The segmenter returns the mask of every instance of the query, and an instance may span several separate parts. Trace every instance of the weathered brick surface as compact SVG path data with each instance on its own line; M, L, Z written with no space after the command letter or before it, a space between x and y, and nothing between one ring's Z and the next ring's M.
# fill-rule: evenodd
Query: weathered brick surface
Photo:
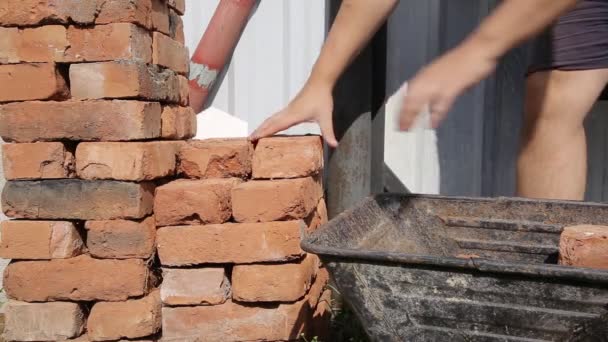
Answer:
M0 223L0 257L8 259L36 259L69 258L81 254L84 249L84 245L81 237L73 223L62 221L4 221Z
M35 100L64 99L69 96L69 90L63 76L54 63L31 63L27 64L20 64L0 65L0 102Z
M152 59L153 63L170 69L181 74L187 74L189 66L189 53L187 48L182 44L163 34L158 32L153 32L153 48Z
M86 319L85 313L80 305L76 303L64 302L42 303L26 303L13 300L9 300L3 307L5 314L5 320L4 339L11 341L56 341L63 340L79 336L83 332Z
M177 180L157 188L154 202L154 210L156 218L157 226L162 226L186 224L197 224L220 223L228 221L232 215L231 208L231 190L242 181L233 177L228 179L186 180Z
M163 269L163 282L161 286L161 298L164 304L172 306L187 305L215 305L224 303L228 298L230 294L230 283L223 267L219 267L208 268Z
M144 29L136 25L128 23L116 23L118 24L100 25L89 27L70 26L67 32L67 40L69 44L64 56L54 60L67 62L98 61L108 61L124 59L133 60L148 63L152 62L152 40L148 32Z
M251 160L253 149L252 144L245 139L210 139L198 141L192 141L182 147L179 154L179 172L190 178L219 178L230 177L247 178L251 173Z
M220 225L161 227L157 232L157 247L161 263L168 266L180 266L210 263L247 263L294 260L304 254L300 247L300 228L303 222L299 221L289 221L287 222L253 223L240 224L228 223Z
M74 179L68 180L20 181L10 181L6 183L2 196L2 207L7 217L34 219L66 219L101 220L121 218L141 218L152 213L154 185L147 183L139 184L115 181L86 181Z
M66 49L69 45L67 38L67 31L64 26L56 25L47 25L42 27L19 29L14 27L10 28L0 28L0 35L3 35L0 39L0 62L5 63L36 62L50 62L62 60Z
M273 137L261 139L256 146L253 158L253 178L260 179L295 178L304 177L317 174L323 169L323 149L321 138L317 136L298 136L294 137Z
M318 266L318 260L316 256L309 254L304 259L294 263L274 264L236 265L233 270L232 277L233 299L237 301L250 302L295 302L304 296L310 287Z
M59 140L71 140L88 141L93 140L118 141L156 138L160 136L160 126L161 108L158 103L114 100L115 101L67 101L63 102L45 101L23 102L0 105L0 135L7 142L25 142Z
M171 9L169 17L170 23L170 37L182 44L185 44L184 28L183 19L175 10Z
M321 198L315 210L309 216L306 220L307 226L307 233L310 233L314 231L322 225L328 222L328 215L326 205L324 198Z
M178 80L179 94L179 104L183 106L188 106L189 104L189 83L188 78L185 77L181 75L176 76Z
M161 325L161 303L158 289L154 290L148 295L140 299L134 299L123 302L100 302L93 305L87 324L87 333L89 338L93 341L99 341L116 340L122 338L138 338L152 335L160 331Z
M323 194L320 182L311 177L306 178L278 180L268 180L252 181L241 184L233 189L232 194L233 213L234 217L237 222L266 222L280 220L288 220L306 218L316 207Z
M180 307L172 308L165 307L162 312L163 324L163 340L189 342L200 341L200 337L204 336L205 341L274 341L297 340L301 333L305 331L307 318L311 316L312 312L307 299L291 304L281 304L275 307L258 307L241 305L230 301L221 305L207 306Z
M76 150L76 169L78 176L83 179L110 179L135 181L150 180L170 176L175 173L177 153L180 143L164 141L153 141L151 142L98 142L80 143Z
M2 147L3 166L5 178L9 180L18 179L35 179L68 178L73 175L74 167L74 157L71 151L67 150L64 144L59 142L50 142L46 143L3 144Z
M161 32L165 34L169 34L170 30L169 15L169 8L167 4L166 0L151 0L151 10L152 8L151 17L151 29Z
M183 15L184 14L186 9L185 0L167 0L167 2L169 6L170 7L176 11L181 15Z
M87 232L87 246L91 255L98 258L112 258L116 259L139 258L147 259L153 256L155 249L155 244L156 228L153 215L141 221L117 220L95 221L87 221L85 225Z
M15 63L20 62L20 58L18 48L20 40L20 36L19 29L15 27L0 27L0 64Z
M123 22L136 23L147 28L159 27L161 29L166 26L162 21L162 15L153 19L153 10L166 14L167 10L162 8L162 2L157 0L153 9L152 0L92 0L88 1L76 0L3 0L0 4L0 26L26 26L39 25L45 23L54 23L103 24Z
M150 100L166 101L172 103L180 103L181 96L181 81L173 71L131 61L118 61L116 62L107 62L72 64L69 71L72 93L72 97L76 99L130 98L135 97Z
M191 107L173 106L165 106L163 109L161 119L161 137L167 139L180 139L180 140L192 138L196 135L197 126L196 115Z
M560 264L570 266L585 267L601 269L608 269L608 226L581 225L577 226L566 227L563 231L560 238Z
M143 296L147 293L150 279L149 270L144 260L138 259L119 260L101 259L95 259L85 254L74 258L64 259L55 259L48 261L20 261L9 264L4 273L4 288L8 296L14 299L31 302L68 300L73 301L90 301L94 300L113 301L124 301L131 297Z

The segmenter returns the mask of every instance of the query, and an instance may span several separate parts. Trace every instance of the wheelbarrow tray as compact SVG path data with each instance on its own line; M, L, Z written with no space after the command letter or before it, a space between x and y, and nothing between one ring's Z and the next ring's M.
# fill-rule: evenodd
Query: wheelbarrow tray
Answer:
M359 318L371 339L380 341L566 341L576 326L588 324L605 312L608 301L608 271L557 265L559 237L563 227L578 224L608 224L608 205L591 203L500 198L491 199L385 194L369 198L357 207L341 214L302 240L302 247L305 251L318 254L328 269L338 289Z

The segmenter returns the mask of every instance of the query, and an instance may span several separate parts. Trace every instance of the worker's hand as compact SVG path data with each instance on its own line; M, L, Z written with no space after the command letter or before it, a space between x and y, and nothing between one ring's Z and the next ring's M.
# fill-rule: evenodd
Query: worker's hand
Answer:
M321 132L327 144L333 147L337 147L337 141L334 135L332 117L333 106L332 91L331 86L310 83L306 85L294 99L283 109L264 121L250 136L250 140L255 141L264 137L270 136L303 122L316 122L320 126Z
M486 55L480 49L473 46L461 45L438 59L420 71L408 83L408 88L401 111L399 124L400 130L407 130L411 128L417 116L427 104L431 115L431 124L433 128L437 127L447 114L456 98L469 88L489 75L496 68L496 60Z

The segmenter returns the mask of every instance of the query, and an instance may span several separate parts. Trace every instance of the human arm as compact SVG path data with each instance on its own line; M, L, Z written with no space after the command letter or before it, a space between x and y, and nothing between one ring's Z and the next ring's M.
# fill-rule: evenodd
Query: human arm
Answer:
M319 56L306 83L293 100L283 109L273 115L261 124L252 134L250 138L256 140L262 137L269 136L303 122L317 122L325 139L329 145L336 146L337 142L333 132L332 115L333 107L332 90L341 74L356 57L382 24L397 4L398 0L344 0L340 8Z

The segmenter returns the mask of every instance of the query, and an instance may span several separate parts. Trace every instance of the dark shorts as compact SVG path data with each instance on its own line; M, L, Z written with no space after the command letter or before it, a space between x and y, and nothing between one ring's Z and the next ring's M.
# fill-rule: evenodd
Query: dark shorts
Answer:
M547 70L583 70L608 68L608 0L582 0L571 10L560 17L554 26L535 40L532 56L532 62L528 70L528 74L538 71Z

